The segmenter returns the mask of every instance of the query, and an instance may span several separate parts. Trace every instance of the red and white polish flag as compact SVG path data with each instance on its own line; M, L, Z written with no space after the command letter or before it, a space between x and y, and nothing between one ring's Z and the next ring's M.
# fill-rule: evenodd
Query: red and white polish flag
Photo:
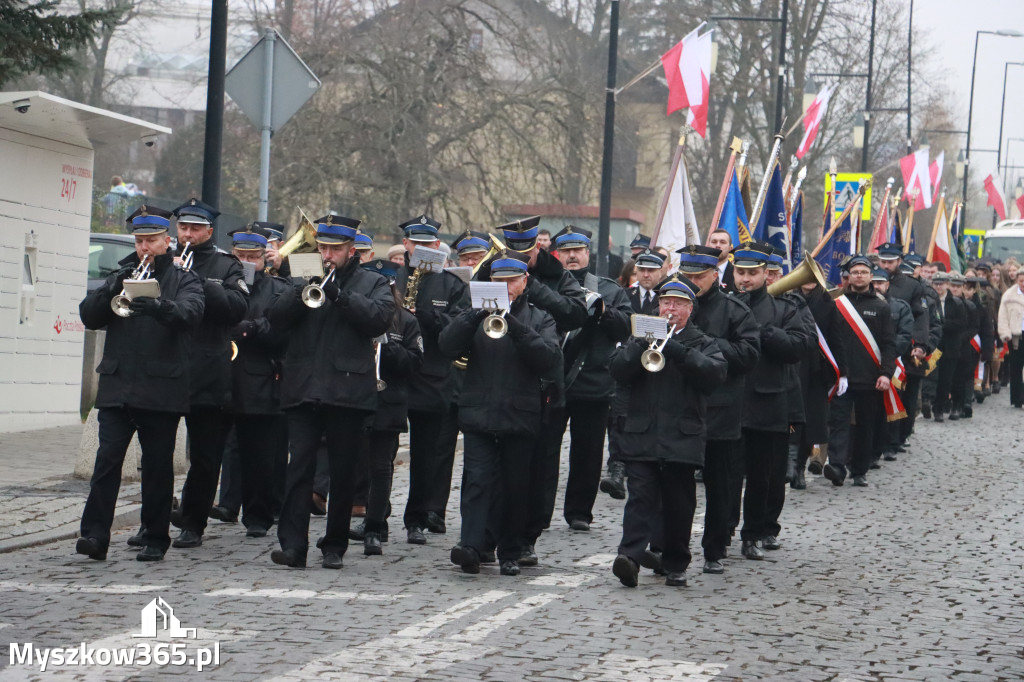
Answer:
M802 159L810 149L819 131L821 122L827 110L829 100L834 88L825 85L819 92L805 113L803 121L805 130L804 135L795 154L798 159Z
M688 107L687 122L701 137L706 137L712 48L711 31L700 36L695 30L662 56L661 60L669 90L667 114Z
M915 210L922 210L931 207L933 199L929 163L929 147L923 147L913 153L900 159L901 170L904 183L904 196L909 203L915 195L914 204Z

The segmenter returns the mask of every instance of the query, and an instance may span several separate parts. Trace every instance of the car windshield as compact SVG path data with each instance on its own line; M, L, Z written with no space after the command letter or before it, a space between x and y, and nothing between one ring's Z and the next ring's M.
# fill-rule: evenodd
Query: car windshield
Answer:
M110 242L102 241L90 243L88 275L90 279L103 279L120 268L118 262L135 251L134 244L126 242Z
M984 244L984 249L985 255L1003 261L1011 257L1015 257L1020 262L1024 262L1024 236L986 236Z

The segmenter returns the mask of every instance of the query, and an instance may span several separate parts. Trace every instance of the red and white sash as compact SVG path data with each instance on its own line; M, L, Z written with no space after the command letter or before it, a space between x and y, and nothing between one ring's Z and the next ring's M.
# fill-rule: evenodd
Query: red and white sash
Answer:
M972 338L970 342L973 349L977 352L981 353L981 342L980 335L976 334Z
M828 398L830 402L837 392L839 387L840 374L837 362L819 326L815 324L818 341L819 350L832 368L835 376L835 380L828 393Z
M906 370L902 358L897 357L895 364L895 370L891 381L897 390L903 390L906 379Z
M879 347L870 330L861 316L847 296L843 295L836 300L836 306L876 365L881 369L881 356ZM891 381L890 388L882 395L888 422L894 421L908 417L906 411Z

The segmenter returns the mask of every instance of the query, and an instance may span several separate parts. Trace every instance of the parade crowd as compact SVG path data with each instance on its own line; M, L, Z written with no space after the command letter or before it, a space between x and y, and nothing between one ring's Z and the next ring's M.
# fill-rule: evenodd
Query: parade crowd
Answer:
M908 452L917 418L959 422L1007 383L1013 407L1024 405L1020 340L1024 321L1024 268L980 261L960 275L891 243L844 260L842 287L830 291L812 259L783 276L783 257L764 241L733 244L727 231L713 230L706 243L668 253L640 234L630 245L632 258L593 268L591 232L571 225L552 236L532 217L440 244L438 222L423 214L402 224L403 244L379 260L358 220L331 214L308 225L326 273L320 278L292 277L279 223L256 222L232 233L232 253L219 252L212 239L217 211L194 198L171 212L143 205L127 219L137 250L79 305L84 326L107 331L96 401L100 444L75 551L95 560L106 560L124 456L135 433L141 445L142 526L129 541L141 562L162 560L168 549L200 548L209 519L243 523L247 537L265 537L275 526L280 547L269 557L275 564L303 568L308 560L310 515L326 515L326 533L315 541L324 568L340 569L350 542L360 542L366 555L380 555L394 538L399 501L406 541L418 546L445 534L457 440L462 433L461 536L451 542L451 561L472 575L491 562L507 577L542 561L543 535L554 519L562 443L568 431L568 472L561 515L572 531L589 532L599 491L624 500L621 537L611 571L626 586L636 587L641 567L664 576L667 585L685 586L698 491L703 488L706 509L701 544L704 574L722 574L737 530L739 555L753 561L783 547L785 494L806 488L808 475L821 475L835 486L863 487ZM190 467L177 505L172 464L175 434L182 416L188 429ZM400 433L409 433L409 490L405 501L392 498L392 480ZM472 304L471 282L503 282L511 303L501 310ZM419 256L446 246L452 268L435 267ZM650 318L664 318L665 333L653 334ZM135 286L155 279L159 293ZM597 275L596 270L622 273L617 280Z

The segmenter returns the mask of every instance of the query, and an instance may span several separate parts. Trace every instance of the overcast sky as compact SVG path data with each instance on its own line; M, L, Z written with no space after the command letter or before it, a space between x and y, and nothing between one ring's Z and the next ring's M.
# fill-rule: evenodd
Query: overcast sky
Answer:
M935 48L938 72L947 76L946 86L954 93L953 110L957 117L955 128L966 129L975 33L979 30L1013 29L1024 33L1024 0L914 0L914 23L919 40L925 40ZM1024 37L1016 38L982 35L978 47L972 134L972 181L982 172L982 177L995 168L996 155L976 150L997 148L1004 67L1005 62L1024 62ZM1024 138L1024 66L1010 66L1008 74L1003 140L1013 137ZM1024 141L1010 143L1009 153L1004 145L1004 167L1011 158L1014 165L1024 166ZM1011 180L1024 175L1024 169L1008 170Z

